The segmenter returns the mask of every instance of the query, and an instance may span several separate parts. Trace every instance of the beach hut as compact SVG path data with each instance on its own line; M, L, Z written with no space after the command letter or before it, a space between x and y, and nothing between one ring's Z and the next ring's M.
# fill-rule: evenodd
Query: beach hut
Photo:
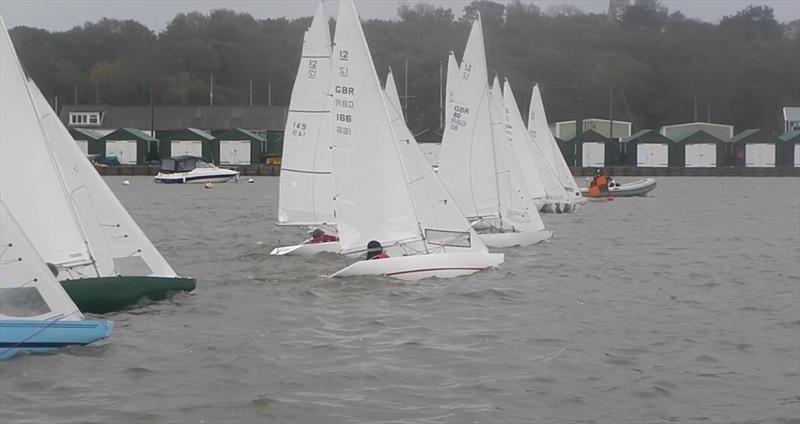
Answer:
M621 140L621 144L626 153L626 161L625 165L641 167L667 167L669 164L669 147L673 141L651 129L646 129L638 132L629 137Z
M610 139L593 130L588 130L571 139L570 143L574 145L575 153L576 166L583 167L592 167L601 168L607 166L615 165L619 152L619 143L614 139Z
M796 130L782 135L778 137L777 146L777 165L787 167L800 167L800 130Z
M97 145L103 136L103 134L95 130L86 128L70 128L69 132L84 155L89 155L89 150L90 143L93 147L92 150L98 150Z
M96 145L97 150L93 150L91 144L89 144L89 154L99 154L105 157L116 157L120 164L137 164L142 165L146 163L146 158L148 150L148 144L152 142L157 143L159 140L140 130L131 128L121 128L102 137Z
M730 159L728 164L741 167L775 167L777 158L776 145L776 138L765 131L758 129L748 129L737 134L728 141L728 145L730 154Z
M214 137L205 131L194 128L185 128L177 130L158 131L159 145L159 155L162 160L172 157L183 156L190 156L199 157L207 161L211 161L212 154L211 147L211 143Z
M212 147L214 162L221 165L248 165L260 163L262 152L262 148L265 144L266 140L251 132L244 129L236 128L225 132L214 138L212 142Z
M694 168L723 166L727 157L724 141L708 133L704 130L700 129L677 138L670 146L669 153L669 166Z

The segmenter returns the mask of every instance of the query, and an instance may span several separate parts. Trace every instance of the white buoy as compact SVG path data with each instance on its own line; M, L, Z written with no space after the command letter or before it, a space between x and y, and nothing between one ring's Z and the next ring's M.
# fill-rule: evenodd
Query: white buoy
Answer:
M128 186L126 185L130 185L130 181L128 179L124 179L126 180L123 180L122 184Z
M254 179L253 178L249 178L248 181L248 183L254 183Z
M205 182L204 188L209 189L213 188L213 184L211 182L207 182L206 184Z

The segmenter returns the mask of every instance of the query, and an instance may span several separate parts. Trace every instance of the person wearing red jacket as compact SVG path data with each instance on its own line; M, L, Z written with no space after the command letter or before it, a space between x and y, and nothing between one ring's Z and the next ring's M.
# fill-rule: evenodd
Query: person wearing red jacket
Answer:
M390 257L384 252L382 245L377 241L373 240L368 243L367 248L367 253L366 258L367 260L376 259L386 259Z
M332 235L326 234L322 229L316 228L311 234L312 238L304 244L316 244L321 243L336 242L338 241L338 237Z

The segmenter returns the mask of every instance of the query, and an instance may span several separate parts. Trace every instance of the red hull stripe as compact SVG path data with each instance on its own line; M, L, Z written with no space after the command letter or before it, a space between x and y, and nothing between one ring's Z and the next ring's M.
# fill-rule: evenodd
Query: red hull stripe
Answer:
M422 272L440 271L459 270L464 270L479 271L485 268L461 267L448 267L446 268L439 268L417 269L413 270L396 272L392 273L388 273L385 275L391 276L395 275Z

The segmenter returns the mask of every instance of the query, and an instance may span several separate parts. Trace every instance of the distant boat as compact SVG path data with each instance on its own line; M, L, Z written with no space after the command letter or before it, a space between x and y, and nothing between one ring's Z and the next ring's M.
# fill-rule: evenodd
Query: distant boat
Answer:
M331 167L332 163L329 141L331 124L330 108L331 76L331 47L330 31L322 3L319 3L309 29L305 32L302 54L291 97L285 132L280 179L278 226L312 229L318 228L331 235L336 235ZM311 255L322 252L338 252L340 247L338 242L309 243L310 239L297 244L278 247L272 250L271 255Z
M528 119L528 128L531 143L536 145L549 166L553 170L571 202L565 205L563 212L571 212L575 210L577 205L585 203L579 188L549 127L541 95L538 84L535 84L532 90Z
M330 277L347 277L361 275L384 275L407 280L415 280L433 276L445 278L474 273L486 268L499 265L503 260L503 254L490 254L475 233L432 170L402 121L402 117L382 91L354 4L352 0L340 1L333 54L334 70L332 87L334 126L332 133L334 186L336 219L342 253L354 255L365 254L368 243L373 240L380 242L390 257L385 259L361 260L335 273Z
M651 178L646 178L627 183L621 184L614 181L611 182L608 187L608 192L592 195L590 192L590 188L582 188L580 189L584 197L629 197L646 196L651 191L655 189L657 184L655 179Z
M110 336L114 325L108 321L83 321L83 316L53 275L51 271L38 254L0 198L0 292L0 359L7 359L21 352L44 352L71 345L85 345Z
M3 92L0 109L0 196L42 258L52 265L67 292L82 311L101 313L115 310L136 302L143 297L161 298L171 291L195 289L194 279L178 277L128 214L83 154L33 82L26 79L7 32L3 25L0 37L0 61ZM36 175L36 178L18 178L19 175Z
M527 246L552 238L552 232L546 230L538 212L529 183L517 159L520 154L518 146L514 146L511 134L507 132L506 115L502 102L503 94L496 77L492 88L486 83L488 79L481 22L478 18L473 24L460 67L451 54L448 71L448 120L443 137L438 174L445 186L479 234L484 243L491 247ZM458 66L457 74L450 73L450 66Z
M192 156L178 156L162 160L160 171L154 178L154 182L158 183L169 184L198 183L202 184L209 183L225 183L231 181L239 182L239 172L229 169L219 168L201 158Z

